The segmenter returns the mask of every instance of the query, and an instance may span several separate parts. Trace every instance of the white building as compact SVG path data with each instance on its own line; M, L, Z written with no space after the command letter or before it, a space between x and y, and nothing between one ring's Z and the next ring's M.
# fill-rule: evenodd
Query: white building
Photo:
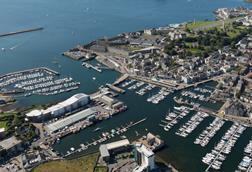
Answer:
M136 161L138 165L133 171L133 172L137 172L150 171L154 169L155 169L155 163L154 159L155 157L153 151L149 150L145 145L137 143L136 146L135 144L136 150L135 155Z
M90 100L90 96L83 93L79 93L62 102L59 103L44 110L34 110L26 114L26 116L30 119L34 121L40 121L47 118L53 118L61 116L67 113L75 110L79 108L88 104Z

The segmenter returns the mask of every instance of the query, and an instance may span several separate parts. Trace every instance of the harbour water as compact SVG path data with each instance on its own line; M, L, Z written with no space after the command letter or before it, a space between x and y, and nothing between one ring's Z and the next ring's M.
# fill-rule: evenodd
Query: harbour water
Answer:
M70 1L64 0L48 1L16 0L10 1L6 0L2 0L0 7L1 24L0 33L2 33L36 27L44 27L44 31L41 31L6 37L0 39L0 48L4 48L6 51L0 51L0 74L26 69L43 66L48 67L59 72L64 76L69 76L82 83L80 88L76 91L54 96L32 96L19 99L20 106L24 106L43 103L49 103L65 99L78 92L91 93L95 91L101 84L112 82L120 75L114 71L106 70L101 73L87 69L81 65L81 62L77 62L61 56L62 52L77 45L79 43L84 43L102 37L115 35L119 33L166 25L166 24L197 20L213 19L212 11L221 7L252 6L240 0L180 0L176 1L160 0L137 1L133 0L113 0L109 1L101 0L80 0ZM140 125L132 128L125 134L131 141L136 138L136 131L141 134L146 133L146 129L161 136L167 144L167 147L158 154L165 160L170 162L183 171L203 171L208 167L201 162L201 158L213 148L231 125L231 122L226 122L223 126L211 140L207 146L203 148L193 143L195 139L214 119L213 117L208 117L201 122L197 128L186 138L175 135L175 133L183 124L189 120L192 114L187 115L182 119L168 132L164 132L163 128L159 126L160 122L174 105L174 101L171 98L177 94L176 92L157 105L145 101L150 95L139 96L133 91L128 90L125 94L117 97L128 105L129 110L121 114L78 133L67 137L61 140L54 148L61 153L65 153L72 147L79 148L80 144L91 140L97 135L133 120L137 121L147 116L147 120ZM250 140L252 133L252 129L247 129L240 137L225 161L222 166L223 171L234 171L237 167L243 156L243 150ZM95 134L93 130L98 127L102 129ZM96 146L88 151L93 151L97 149ZM94 76L96 80L92 79Z

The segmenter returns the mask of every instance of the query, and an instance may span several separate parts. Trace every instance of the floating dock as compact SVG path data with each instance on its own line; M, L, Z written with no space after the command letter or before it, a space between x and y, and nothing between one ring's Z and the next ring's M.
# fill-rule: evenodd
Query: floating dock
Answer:
M94 66L91 64L84 62L83 61L82 65L89 69L90 68L95 69L93 70L97 70L96 71L101 73L103 71L99 68L100 67Z
M39 27L37 28L27 29L14 32L10 32L2 34L0 34L0 37L2 37L14 35L24 33L37 31L45 29L43 27Z

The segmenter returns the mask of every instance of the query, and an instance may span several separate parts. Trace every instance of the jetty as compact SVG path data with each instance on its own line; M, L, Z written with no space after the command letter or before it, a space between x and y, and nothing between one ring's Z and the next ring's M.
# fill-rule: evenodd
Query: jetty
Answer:
M122 89L113 85L107 83L106 86L112 90L113 90L119 93L125 93L125 90Z
M114 82L113 85L117 85L123 82L127 79L128 79L129 75L128 74L124 74Z
M37 31L45 29L42 27L37 27L39 28L34 28L22 30L13 32L11 32L0 34L0 37L2 37L14 35L24 33Z

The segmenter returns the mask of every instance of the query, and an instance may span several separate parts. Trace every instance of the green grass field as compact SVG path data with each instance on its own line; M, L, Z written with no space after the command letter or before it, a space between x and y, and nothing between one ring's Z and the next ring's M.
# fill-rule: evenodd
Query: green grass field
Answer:
M192 22L187 24L186 27L187 28L190 30L193 30L202 28L206 28L212 26L217 26L221 24L221 22L219 21L195 21L197 22Z
M96 167L94 171L95 172L107 172L107 170L108 172L107 167L98 166L100 167Z
M200 21L192 22L186 24L186 28L190 30L206 30L214 28L220 29L223 25L223 22L219 20L209 20L204 21ZM239 18L234 18L232 19L228 19L224 21L225 25L227 25L234 22L234 21Z
M6 128L7 122L5 121L0 121L0 128Z
M99 154L97 153L93 154L92 154L75 159L71 160L65 160L53 161L43 164L40 165L31 171L35 172L93 172L96 164L96 160L97 160ZM104 171L96 171L99 172L106 172Z

